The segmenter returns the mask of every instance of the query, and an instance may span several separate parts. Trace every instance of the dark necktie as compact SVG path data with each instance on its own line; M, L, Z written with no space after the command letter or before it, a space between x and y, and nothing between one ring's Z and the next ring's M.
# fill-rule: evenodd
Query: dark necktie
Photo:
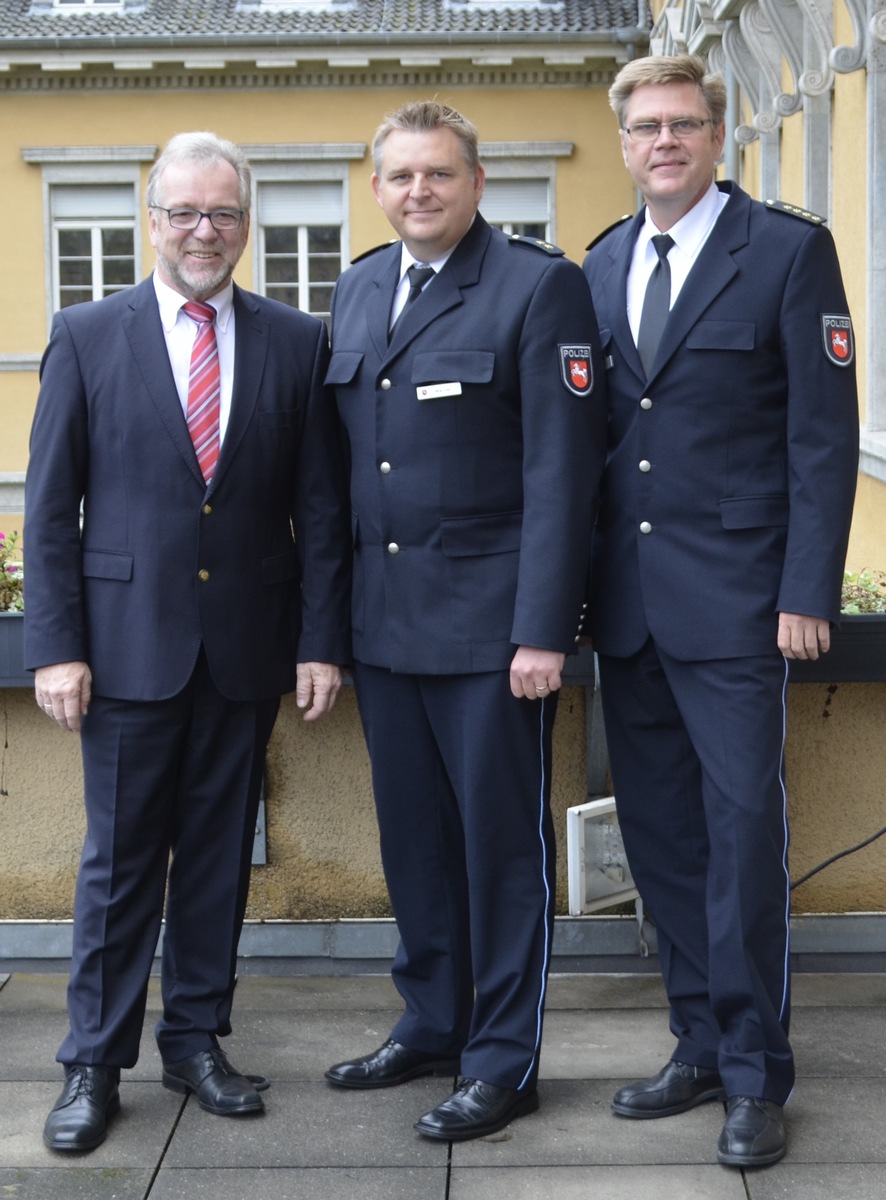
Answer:
M644 370L648 377L669 314L670 304L671 278L667 255L674 242L669 234L658 234L651 239L659 259L650 276L645 295L637 338L637 348Z
M433 267L424 264L414 263L407 270L410 288L403 308L389 331L389 340L392 335L404 312L417 300L425 285L436 273Z
M217 344L214 326L216 311L212 306L196 301L183 304L183 311L199 326L193 347L190 364L187 415L187 424L204 479L208 483L212 476L219 453L219 422L220 376Z

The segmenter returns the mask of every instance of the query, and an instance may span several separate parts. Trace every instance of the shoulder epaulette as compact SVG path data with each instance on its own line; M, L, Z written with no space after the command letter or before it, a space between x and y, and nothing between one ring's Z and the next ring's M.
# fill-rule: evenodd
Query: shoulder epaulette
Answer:
M607 227L592 240L585 249L589 251L608 234L626 221L632 219L632 214L624 214L617 220Z
M351 259L351 265L355 264L372 255L379 251L387 248L396 243L397 239L392 239L387 242L373 247L365 251Z
M783 201L775 200L765 200L765 206L772 211L781 212L794 217L805 220L814 225L822 225L826 223L826 218L798 206Z
M542 251L552 256L565 256L564 250L546 241L523 235L513 234L509 236L509 241L514 244L521 244L529 246Z

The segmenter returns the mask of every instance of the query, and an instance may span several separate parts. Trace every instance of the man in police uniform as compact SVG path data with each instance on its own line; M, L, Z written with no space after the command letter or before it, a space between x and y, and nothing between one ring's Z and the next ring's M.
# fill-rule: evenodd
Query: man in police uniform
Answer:
M605 417L595 317L582 271L553 246L493 230L477 212L485 182L473 126L454 110L432 101L406 105L379 128L373 147L375 197L402 240L363 257L338 282L333 305L331 382L350 445L355 577L353 600L354 680L371 759L385 873L401 939L392 975L406 1006L388 1041L372 1055L333 1066L326 1077L340 1087L371 1088L396 1085L419 1075L461 1069L465 1077L451 1097L416 1123L420 1133L441 1140L464 1140L493 1132L538 1106L536 1082L554 903L554 842L549 811L551 732L565 654L574 648L587 572L594 503L605 450Z
M610 91L627 168L647 202L640 214L607 232L591 247L585 265L600 320L611 407L609 450L595 544L591 630L599 658L606 727L621 827L635 880L656 922L676 1049L661 1073L617 1092L612 1107L620 1117L661 1118L724 1095L728 1107L717 1158L726 1165L755 1166L776 1162L786 1150L781 1110L795 1082L789 1023L787 828L783 771L786 658L815 658L829 648L829 623L837 619L857 466L857 411L851 324L832 239L818 218L785 205L755 203L734 184L711 182L724 140L725 87L696 57L638 59L623 68Z

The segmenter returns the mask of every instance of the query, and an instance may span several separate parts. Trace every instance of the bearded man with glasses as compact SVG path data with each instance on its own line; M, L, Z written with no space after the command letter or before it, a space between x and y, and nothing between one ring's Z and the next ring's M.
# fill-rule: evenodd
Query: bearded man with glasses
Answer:
M332 708L349 653L350 526L336 418L322 387L329 358L323 322L237 287L231 277L248 239L251 172L238 146L200 131L174 137L152 168L147 190L149 230L157 261L153 276L131 289L56 313L42 367L26 489L27 591L25 663L35 671L36 702L60 728L81 735L87 833L76 887L67 1033L58 1052L66 1083L44 1126L44 1142L55 1152L84 1152L99 1146L120 1103L120 1071L137 1063L150 973L165 903L161 985L164 1009L155 1029L166 1086L219 1116L260 1115L268 1079L233 1069L218 1040L229 1033L237 949L244 914L265 752L282 694L293 690L309 722Z
M789 893L784 755L785 701L789 659L814 659L828 650L830 623L837 619L857 470L858 424L852 329L834 245L820 218L788 204L755 202L734 183L713 181L725 137L726 86L697 57L684 55L636 59L620 71L610 91L625 164L646 205L593 242L584 265L600 323L610 402L609 443L594 550L591 619L620 824L634 879L655 921L676 1049L659 1074L618 1090L611 1105L616 1116L641 1119L666 1117L721 1098L728 1104L716 1156L725 1166L750 1167L775 1163L786 1152L782 1109L794 1086L794 1064L789 1038Z

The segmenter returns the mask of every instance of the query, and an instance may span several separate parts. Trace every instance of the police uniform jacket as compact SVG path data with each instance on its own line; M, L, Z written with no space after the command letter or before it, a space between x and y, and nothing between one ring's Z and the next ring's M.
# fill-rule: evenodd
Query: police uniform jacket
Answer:
M599 318L610 402L609 447L595 547L591 627L597 651L629 657L651 636L672 656L685 661L772 653L780 610L836 620L857 470L858 426L852 332L833 239L818 219L754 201L732 182L718 185L730 195L672 308L648 379L642 369L626 314L626 285L633 247L645 213L617 226L592 245L584 264Z
M328 376L350 444L354 563L353 630L355 659L401 672L437 674L478 672L507 668L518 643L566 652L574 648L586 578L596 491L605 448L605 415L596 324L588 288L579 268L554 248L526 239L509 239L478 216L442 269L403 315L388 343L388 322L401 259L399 242L358 260L338 281L333 303L332 358Z

